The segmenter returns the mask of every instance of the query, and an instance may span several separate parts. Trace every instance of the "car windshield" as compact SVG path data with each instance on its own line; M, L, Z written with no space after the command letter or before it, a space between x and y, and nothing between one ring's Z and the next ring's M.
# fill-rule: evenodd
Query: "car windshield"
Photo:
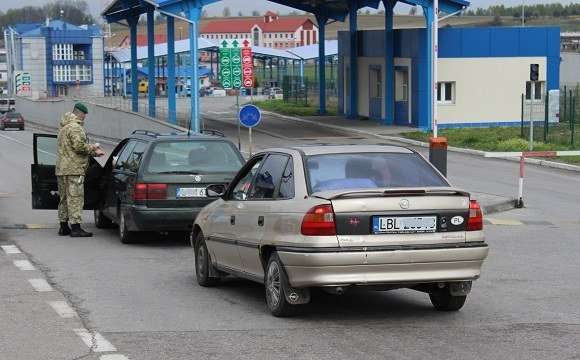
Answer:
M305 169L308 179L309 193L332 190L410 187L427 187L450 186L443 176L437 173L418 153L370 153L336 154L308 156L305 161Z
M5 116L8 118L20 118L23 116L19 113L7 113Z
M228 141L210 140L205 141L201 140L193 141L165 141L154 144L146 172L153 173L196 174L203 174L221 172L236 172L242 165L242 160L239 156L237 151L232 143Z

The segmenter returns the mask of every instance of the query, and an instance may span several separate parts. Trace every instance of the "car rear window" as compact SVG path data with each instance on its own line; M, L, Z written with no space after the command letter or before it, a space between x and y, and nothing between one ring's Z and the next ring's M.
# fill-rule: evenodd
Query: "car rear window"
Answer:
M4 115L8 118L20 118L23 116L19 113L14 113L14 112L12 113L8 113Z
M193 141L165 141L154 144L147 168L147 172L152 173L175 172L193 172L202 174L216 172L234 172L241 168L243 159L241 159L234 145L230 141L209 140L205 141L201 140Z
M404 154L398 153L358 153L354 154L326 154L307 157L305 163L309 193L331 190L383 188L449 186L448 182L427 163L419 154L413 153Z

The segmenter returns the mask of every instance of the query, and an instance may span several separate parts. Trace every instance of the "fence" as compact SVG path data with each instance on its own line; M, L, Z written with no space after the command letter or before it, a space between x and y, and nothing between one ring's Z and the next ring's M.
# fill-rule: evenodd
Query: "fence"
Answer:
M580 144L580 137L577 133L577 125L579 121L577 114L577 110L580 105L577 100L578 96L578 89L576 92L570 91L565 86L560 96L558 122L549 122L549 108L550 100L548 95L545 95L543 99L532 103L526 99L524 94L521 95L521 115L520 136L524 139L529 139L531 130L533 134L534 141L541 141L545 143L561 144L566 146ZM533 120L534 129L530 128L530 124Z
M285 75L283 78L282 89L284 93L284 101L296 104L301 104L313 106L319 106L319 98L320 84L319 82L309 81L308 77L293 76ZM326 92L327 106L337 106L338 100L338 94L335 81L326 81Z

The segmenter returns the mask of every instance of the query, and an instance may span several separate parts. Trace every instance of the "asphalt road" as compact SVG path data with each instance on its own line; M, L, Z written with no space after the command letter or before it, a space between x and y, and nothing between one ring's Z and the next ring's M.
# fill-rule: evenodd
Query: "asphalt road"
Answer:
M30 211L30 169L33 126L23 132L13 131L0 132L0 160L3 165L0 186L0 302L0 359L256 359L440 359L579 359L580 321L579 291L580 216L578 212L580 176L576 173L534 166L526 167L525 208L490 215L485 229L491 252L483 267L482 278L476 282L464 308L456 313L443 313L433 310L427 295L407 290L386 292L352 291L340 296L314 291L311 304L300 318L280 319L271 316L266 305L263 286L233 277L217 288L201 288L195 281L192 252L185 239L157 236L139 245L122 245L115 229L94 229L90 211L82 215L87 227L96 234L93 238L75 239L57 236L56 211ZM514 197L517 191L518 163L461 154L448 153L448 173L451 183L469 190ZM252 133L252 149L299 143L376 143L384 140L293 123L268 125L276 121L265 116L263 125ZM237 142L238 132L234 109L206 108L205 127L220 129ZM247 128L240 131L240 146L248 155L250 148Z

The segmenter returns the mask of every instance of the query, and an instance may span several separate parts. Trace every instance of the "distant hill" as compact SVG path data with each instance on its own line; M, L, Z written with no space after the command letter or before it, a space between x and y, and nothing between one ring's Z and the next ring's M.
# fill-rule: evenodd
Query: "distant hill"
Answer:
M446 19L440 22L440 27L472 27L521 26L521 20L510 16L498 17L500 16L465 16L459 17L455 16ZM562 31L580 31L580 16L571 16L566 18L558 17L533 18L527 21L525 26L560 26ZM394 28L398 29L405 28L425 28L425 17L422 15L413 16L407 15L394 15ZM385 20L384 15L358 15L358 30L365 30L384 29ZM335 22L326 26L326 40L337 39L337 31L348 31L349 27L348 18L346 22ZM125 36L129 34L127 27L116 24L112 24L111 29L112 34L115 34L114 40L109 43L114 46L119 44ZM189 38L188 23L176 19L175 24L175 39L179 41L180 31L181 27L181 38ZM155 34L166 34L166 25L164 21L156 22L155 29ZM207 18L201 19L199 23L199 29L201 29L210 21L224 18L218 17ZM141 23L138 28L138 34L146 34L146 24ZM313 15L303 15L309 18L316 23L316 20ZM248 17L229 17L233 20L238 19L250 18ZM281 18L290 17L286 15L280 15Z

